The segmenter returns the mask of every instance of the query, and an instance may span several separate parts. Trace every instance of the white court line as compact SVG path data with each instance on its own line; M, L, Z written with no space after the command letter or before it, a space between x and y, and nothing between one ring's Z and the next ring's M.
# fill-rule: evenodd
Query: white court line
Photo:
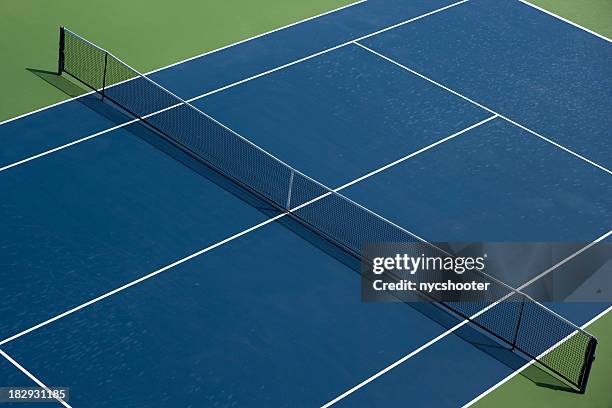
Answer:
M69 147L86 141L92 139L101 135L118 129L133 123L139 121L139 119L134 119L125 123L107 129L91 135L57 147L46 151L16 162L10 164L0 168L0 173L11 168L24 164L28 162L45 156L58 151L65 149Z
M556 269L572 259L576 256L587 250L596 244L602 241L612 235L612 229L610 231L588 245L584 247L580 250L576 252L569 257L554 265L540 274L536 276L524 284L522 288L526 287L530 285L553 270Z
M463 406L463 408L469 407L504 384L519 374L535 362L532 360L493 386ZM612 305L605 310L583 325L580 328L585 329L592 324L604 316L608 313L612 312ZM549 350L545 351L548 352Z
M571 150L548 138L491 109L456 91L410 68L356 41L354 43L362 48L399 67L455 95L489 112L498 116L502 119L528 132L578 158L612 175L612 171Z
M436 146L452 139L458 136L494 119L498 117L498 115L493 115L479 122L472 125L436 142L412 153L393 162L392 162L385 166L364 175L340 187L342 189L349 187L363 180L390 168L419 154L431 149Z
M33 381L40 387L46 390L52 395L50 388L48 387L41 381L32 374L20 364L5 352L0 349L0 354L5 358L23 373ZM60 398L54 398L66 408L73 408L69 404Z
M587 32L604 40L608 42L612 42L612 40L603 35L589 29L576 23L558 15L550 11L533 4L527 1L523 0L517 0L524 4L540 11L556 18L575 27Z
M400 365L421 352L460 328L468 324L472 320L486 312L510 296L510 294L488 306L475 314L468 319L466 319L419 347L400 359L366 379L352 388L341 394L321 407L322 408L328 408L356 391L362 388L368 384L394 368Z
M77 99L84 96L89 95L96 91L91 91L81 95L67 99L63 100L57 102L37 109L11 118L0 121L0 126L8 123L43 111L63 104Z
M202 98L247 82L273 73L338 49L354 43L354 42L368 38L418 20L464 3L470 0L463 0L399 23L358 38L350 40L346 42L288 63L280 66L260 73L244 79L186 100L186 102L190 103ZM55 148L27 158L0 168L0 172L38 158L91 139L135 122L141 119L135 119L123 124L101 131L97 133ZM181 104L177 104L152 113L144 116L146 118L180 105Z
M305 19L304 19L266 32L216 49L199 54L153 70L146 73L143 75L149 75L165 69L167 69L183 63L215 53L256 39L303 23L322 17L365 2L368 0L361 0ZM4 124L45 110L79 98L91 94L96 91L91 91L91 92L64 100L58 102L5 120L0 122L0 126Z
M135 280L73 308L5 339L0 342L0 346L38 329L100 301L110 296L120 292L128 288L151 278L163 272L190 260L238 238L246 234L256 230L285 216L288 213L283 213L249 228L179 260L176 261L164 267ZM331 193L327 193L290 210L293 212L303 207L328 196ZM349 183L330 191L338 192L355 183ZM479 125L487 122L494 118L492 117L475 124ZM461 131L451 136L455 137L465 132ZM426 147L417 152L424 152L430 148ZM415 152L408 156L413 157L419 153ZM401 159L393 163L397 164L404 160ZM468 129L473 129L475 125L471 125ZM378 171L368 173L374 175ZM432 145L439 145L439 141ZM359 181L365 178L360 176ZM425 241L421 238L412 234L419 239ZM449 140L449 136L443 140ZM385 168L389 168L388 164Z
M78 311L137 284L153 277L165 271L188 261L215 248L223 245L250 232L260 228L281 218L287 214L281 214L276 216L249 228L214 244L166 266L142 277L93 299L74 308L68 310L52 318L47 320L5 339L0 342L0 346L25 335L31 332Z
M506 295L505 297L493 303L475 314L468 319L464 320L408 354L387 367L368 378L363 381L322 406L321 408L327 408L348 396L381 376L396 367L413 357L434 344L466 325L472 320L478 317L506 299L510 295ZM585 247L567 257L557 265L561 265L585 250ZM611 231L596 239L594 243L599 242L610 235ZM584 329L589 324L604 314L612 309L611 307L594 319L582 327ZM516 291L520 291L533 282L531 281L520 286ZM546 271L547 274L554 270L551 268ZM540 279L545 274L539 274ZM591 247L593 243L586 246Z
M389 366L352 388L322 406L321 408L327 408L331 406L359 389L383 375L394 368L398 366L438 341L445 337L453 331L466 324L468 320L466 320L448 331L437 336Z

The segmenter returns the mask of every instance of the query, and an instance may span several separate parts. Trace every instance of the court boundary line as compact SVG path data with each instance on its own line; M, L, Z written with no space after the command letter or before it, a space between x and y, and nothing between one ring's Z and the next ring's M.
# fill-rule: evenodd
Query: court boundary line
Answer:
M400 365L429 347L453 333L487 311L494 307L506 298L507 296L497 301L471 316L470 320L466 319L447 330L393 363L369 377L325 404L320 408L328 408L356 391L357 391L376 379ZM561 265L572 259L589 248L605 239L612 234L612 229L606 233L579 250L573 253L556 265ZM517 288L519 292L534 282L531 280ZM555 269L549 268L547 274ZM545 274L539 274L540 279ZM527 364L533 364L533 359ZM575 330L570 336L576 334ZM607 311L612 310L612 305ZM584 325L580 328L584 329Z
M3 350L0 348L0 355L1 355L18 369L41 388L42 388L51 393L51 389L47 386L24 367ZM73 408L66 402L60 398L53 398L56 400L66 408Z
M356 41L362 40L399 27L451 8L470 1L471 0L462 0L440 8L381 29L371 33L345 42L276 67L259 73L219 88L191 98L185 101L189 103L247 82L273 73L278 71L336 50L352 44ZM141 120L137 118L128 122L105 129L96 133L37 154L6 165L0 168L0 172L7 170L35 159L91 139L109 132L139 121ZM181 105L179 102L178 104L145 115L144 119ZM94 90L89 93L94 93Z
M367 2L369 0L358 0L358 1L309 17L256 35L221 47L198 54L144 73L144 75L149 75L187 62L237 46L242 44L298 25L357 5ZM0 126L5 124L22 118L57 106L77 99L95 92L94 90L81 95L60 101L54 103L17 116L0 121Z
M534 360L527 363L488 389L466 404L461 407L464 408L468 408L500 387L510 380L518 375L530 366L534 364ZM608 308L601 312L586 323L580 327L585 330L589 326L608 314L608 313L612 312L612 306L609 306Z
M580 29L608 42L612 42L612 39L609 38L593 30L587 28L581 25L561 16L553 12L524 0L517 0L521 3L551 16L573 26Z
M0 341L1 346L67 316L120 292L190 260L262 227L306 206L331 194L328 192L286 212L254 225L242 231L206 247L185 257L171 263L150 273L92 299L82 304L67 310L55 316L19 332ZM407 156L413 157L430 149L442 143L442 140L447 141L459 136L472 129L496 118L496 116L492 116L435 142L430 145L411 153ZM350 182L333 189L329 189L333 192L339 192L356 183ZM406 230L410 234L421 240L425 241L416 235ZM402 162L403 160L395 160L394 165ZM373 175L378 173L374 171L367 174ZM361 176L358 181L362 181L365 177ZM385 169L389 168L389 165L384 165Z
M560 144L509 118L462 94L426 76L388 57L381 53L358 42L360 40L355 40L354 44L381 58L439 87L487 111L516 126L528 132L566 152L582 160L587 163L600 169L612 175L612 171L580 154Z

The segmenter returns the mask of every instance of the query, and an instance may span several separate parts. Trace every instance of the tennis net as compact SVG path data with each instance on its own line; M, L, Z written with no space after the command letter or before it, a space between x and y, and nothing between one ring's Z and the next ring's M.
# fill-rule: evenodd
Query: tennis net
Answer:
M330 242L366 262L363 247L378 243L403 243L407 249L424 242L406 230L291 167L144 75L135 70L110 53L69 30L61 26L58 72L67 74L141 121L173 145L289 216ZM585 391L597 343L596 338L564 318L532 299L527 295L480 271L468 271L480 282L490 282L489 289L478 301L451 302L436 298L430 299L448 312L470 322L541 365L580 392ZM418 274L423 281L432 281L429 276Z

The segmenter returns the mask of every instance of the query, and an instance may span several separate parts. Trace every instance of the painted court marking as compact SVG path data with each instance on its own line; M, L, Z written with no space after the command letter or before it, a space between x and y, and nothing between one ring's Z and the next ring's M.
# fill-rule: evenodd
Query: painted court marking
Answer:
M413 74L449 92L491 113L496 115L502 119L530 133L564 151L612 175L612 171L569 149L546 137L495 111L454 90L418 72L382 54L356 41L354 43L360 47L381 58Z
M470 0L463 0L457 2L396 24L355 39L350 40L346 42L277 67L252 76L220 88L186 100L186 102L190 103L202 98L258 78L265 76L286 68L300 63L349 45L356 41L362 40L410 23L440 12L464 3ZM131 124L141 120L137 118L123 124L104 130L83 138L18 161L0 168L1 172L36 159L86 141ZM181 105L177 104L143 116L146 118Z
M56 316L31 327L1 341L0 346L45 326L51 323L96 303L110 296L120 292L130 287L142 282L216 248L232 241L246 234L256 230L285 216L287 212L276 216L242 231L192 254L176 261L144 276L106 293L80 305L66 311ZM449 140L462 134L469 129L472 129L489 121L496 117L493 116L443 139L444 140ZM290 210L293 212L303 207L328 196L331 193L327 193ZM429 146L409 154L406 158L415 156L430 149L434 145L442 143L438 141ZM351 182L330 191L339 192L355 183ZM425 241L411 232L405 230L405 231L419 239ZM394 162L396 164L400 163L406 159L401 159ZM369 176L379 173L379 171L372 171ZM358 180L363 180L368 177L362 176ZM383 168L388 169L391 165L387 165ZM404 229L398 226L398 228Z
M165 267L96 298L21 332L2 341L0 345L8 342L40 328L93 304L139 283L167 270L226 243L272 222L288 214L281 214L229 238L228 238ZM107 130L98 133L50 150L0 169L0 171L8 169L35 159L93 138L111 130ZM46 388L46 386L8 355L0 350L1 354L9 361L40 386ZM411 19L397 25L386 28L391 29L401 25L409 23L454 6L470 0L463 0L459 2L425 14L421 16ZM293 211L311 203L308 202L292 210ZM60 401L66 408L71 408L66 402ZM134 119L128 123L135 123L140 119ZM113 128L118 128L127 125L123 124ZM0 123L0 125L6 123L7 121Z
M611 170L566 147L507 117L440 83L382 54L358 42L366 39L448 9L469 1L464 0L457 2L371 33L310 55L230 84L187 100L190 103L208 96L278 71L352 44L356 45L405 70L489 112L558 148L612 175ZM69 143L0 168L0 172L80 143L139 121L141 119L134 119L125 123ZM180 105L176 104L145 116L144 119Z
M165 66L150 71L144 74L149 75L171 67L203 57L207 55L219 52L227 49L285 29L319 18L362 3L364 3L368 0L361 0L356 2L295 22L237 42L232 43L222 47L193 56ZM612 42L612 40L587 28L524 0L518 0L522 3L554 17L600 38L608 42ZM91 91L86 94L60 101L37 109L0 122L0 126L4 124L48 109L79 98L85 95L95 92Z
M264 76L327 53L343 47L350 44L354 44L405 70L410 72L447 91L485 110L530 133L564 151L612 175L612 171L560 144L499 113L489 108L458 92L453 90L430 78L358 42L362 40L399 27L409 23L469 1L470 0L463 0L396 24L316 53L244 79L217 89L192 98L187 100L189 103L213 94ZM85 141L133 123L139 121L139 119L135 119L125 123L50 150L5 166L0 168L0 172L27 162ZM152 116L177 106L178 104L147 115L146 114L145 118Z
M583 160L611 174L611 171L535 132L424 76L358 43L361 40L468 1L464 0L426 14L359 38L260 74L248 78L188 100L190 102L271 73L344 46L353 43L437 85L493 114L493 116L475 124L381 168L352 181L334 190L339 191L389 168L498 117L507 121ZM97 302L191 259L281 218L288 214L281 214L272 218L206 248L176 262L81 305L0 342L1 345L24 335ZM426 343L393 364L349 390L323 406L328 407L414 356L469 322L465 320L449 330ZM39 154L1 168L0 171L10 168L63 149L139 121L139 119L134 119L127 122ZM153 73L199 57L231 47L260 37L366 1L363 0L268 32L170 65L147 73ZM587 249L612 233L611 231L605 235L523 285L520 290ZM44 384L3 351L0 350L2 355L31 379L43 388L48 389ZM465 406L469 406L521 372L533 362L530 362ZM556 17L593 34L610 42L609 39L524 1L518 0L524 3ZM77 98L72 98L5 121L0 123L0 125L63 103ZM584 325L583 328L600 318L612 309L611 307ZM476 317L495 305L494 304L476 314L472 318ZM68 404L60 400L63 406L70 408ZM292 210L297 210L312 201ZM147 116L159 113L155 112Z
M484 124L498 117L498 115L493 115L483 120L457 132L425 147L410 154L386 165L378 169L364 175L352 181L341 186L340 189L344 189L372 176L388 169L413 157L417 155L433 148L456 137L460 135Z

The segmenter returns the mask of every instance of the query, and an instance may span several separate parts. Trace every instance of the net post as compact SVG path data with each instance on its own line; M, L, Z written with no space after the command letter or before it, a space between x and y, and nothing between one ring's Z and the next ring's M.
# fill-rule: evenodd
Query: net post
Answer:
M64 70L64 60L65 38L65 28L62 26L60 26L59 33L59 42L58 63L58 70L56 74L61 75Z
M102 87L101 91L102 99L104 99L105 94L106 80L107 68L108 56L108 52L105 52L104 65L103 72Z
M594 362L595 358L595 353L597 345L597 338L591 336L585 357L585 361L580 377L579 393L584 394L586 390L587 385L593 362Z
M516 345L518 338L521 323L523 315L524 307L526 300L526 296L523 295L522 298L518 319L514 336L512 343L512 350L516 350Z
M292 168L290 175L288 192L286 205L286 209L288 212L291 208L291 198L293 186L293 183L295 171Z

